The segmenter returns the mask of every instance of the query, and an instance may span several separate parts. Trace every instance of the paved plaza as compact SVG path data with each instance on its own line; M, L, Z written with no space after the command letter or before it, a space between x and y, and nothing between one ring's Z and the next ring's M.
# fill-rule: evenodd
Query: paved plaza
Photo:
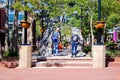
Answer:
M96 68L57 68L53 67L51 68L33 68L19 69L21 68L12 69L0 68L0 80L120 80L120 68L103 68L105 69L99 68L94 69Z

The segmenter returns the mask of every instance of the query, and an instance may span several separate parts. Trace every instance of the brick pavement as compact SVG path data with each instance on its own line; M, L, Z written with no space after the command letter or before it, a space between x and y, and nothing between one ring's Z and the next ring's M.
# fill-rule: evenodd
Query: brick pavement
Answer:
M0 68L0 80L120 80L120 68L106 68L102 69L88 68L35 68L19 69L20 68L12 69Z

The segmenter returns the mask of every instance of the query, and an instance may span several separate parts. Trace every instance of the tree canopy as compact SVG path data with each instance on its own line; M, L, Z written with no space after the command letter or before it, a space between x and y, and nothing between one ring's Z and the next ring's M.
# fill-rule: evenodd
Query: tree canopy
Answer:
M14 3L13 6L14 9L23 10L27 10L31 12L31 13L35 11L36 10L47 10L49 14L49 17L53 17L66 15L66 18L69 20L67 21L69 25L74 26L80 27L78 26L82 25L80 23L81 19L80 18L78 19L75 18L74 11L78 11L78 15L81 15L81 11L82 13L82 24L83 28L85 28L89 26L87 22L89 22L89 18L92 13L93 17L93 22L97 21L98 17L98 2L97 0L23 0L28 4L27 5L23 5L23 4L24 3L19 1L24 1L22 0L17 0L18 2ZM107 29L111 28L117 24L120 23L120 1L116 0L101 0L101 20L104 20L106 23ZM85 16L87 16L86 13L87 9L89 11L88 18Z

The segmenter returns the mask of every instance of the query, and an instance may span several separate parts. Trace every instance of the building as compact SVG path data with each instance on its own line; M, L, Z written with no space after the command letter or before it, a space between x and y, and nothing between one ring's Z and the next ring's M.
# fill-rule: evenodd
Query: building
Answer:
M0 8L0 51L2 51L6 48L4 48L5 46L5 35L7 28L5 27L6 21L6 15L5 10L1 5Z

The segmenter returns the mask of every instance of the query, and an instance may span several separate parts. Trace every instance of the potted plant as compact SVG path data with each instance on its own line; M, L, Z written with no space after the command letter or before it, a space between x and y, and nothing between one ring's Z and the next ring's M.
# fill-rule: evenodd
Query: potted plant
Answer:
M95 24L95 28L98 29L103 28L105 24L105 21L97 21Z
M19 22L21 22L21 27L24 28L29 28L30 26L30 22L23 20Z

